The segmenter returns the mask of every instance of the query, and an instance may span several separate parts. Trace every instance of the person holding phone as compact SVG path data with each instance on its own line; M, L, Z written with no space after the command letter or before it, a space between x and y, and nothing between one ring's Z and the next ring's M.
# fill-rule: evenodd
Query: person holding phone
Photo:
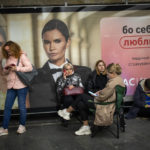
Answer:
M82 95L82 99L81 97L82 101L79 103L84 103L79 105L82 105L80 106L79 106L82 111L82 109L85 110L86 108L85 115L84 119L87 125L88 123L88 112L89 108L95 109L95 105L92 103L87 100L89 100L94 102L94 98L98 96L100 91L104 89L108 81L106 65L104 61L102 60L98 60L97 62L96 60L95 67L94 71L90 74L87 84L88 83L87 85L88 93L87 92L83 94ZM83 105L83 109L82 107Z
M92 94L85 93L81 95L78 97L77 98L74 104L76 104L65 108L68 108L66 109L60 110L58 111L58 115L62 117L67 120L71 119L70 118L70 113L76 109L79 111L81 118L83 122L83 124L80 129L75 132L76 135L87 135L91 134L91 131L88 120L89 108L95 109L95 107L94 103L89 103L88 100L90 100L94 101L94 99L97 94L98 97L99 92L104 88L108 80L107 76L106 67L106 66L103 60L98 60L95 65L95 70L92 72L90 77L88 81L88 91L92 91L95 96L91 95Z
M71 41L68 28L66 24L62 21L58 19L52 19L47 22L44 26L42 30L42 34L41 34L43 45L44 50L48 58L46 62L43 66L43 67L38 69L38 74L34 79L31 86L32 86L32 91L29 91L30 107L33 108L42 108L46 109L47 107L50 111L51 107L53 109L58 109L59 107L59 102L56 89L56 82L58 78L62 75L62 69L65 64L69 62L70 62L65 56L66 50L69 46ZM82 78L83 84L85 84L90 73L91 73L91 69L87 67L74 65L75 71L76 73L80 74L81 78Z
M9 41L5 43L2 48L2 53L5 59L6 59L6 63L3 70L5 77L6 75L7 83L7 91L5 103L4 114L2 126L2 128L0 128L0 136L9 134L8 133L8 126L11 115L11 110L13 105L16 98L17 96L18 98L18 104L20 112L20 117L19 126L17 132L18 133L20 134L25 132L26 130L25 126L26 118L26 105L25 107L26 96L28 91L28 87L22 83L16 74L15 71L27 72L32 70L32 66L31 63L25 53L22 51L20 46L16 43L12 41ZM20 59L19 63L17 66L18 59Z
M105 87L97 93L98 95L98 96L94 98L94 102L112 102L116 100L116 94L115 89L116 85L121 85L119 86L125 87L125 85L122 76L121 78L122 69L120 65L118 64L112 63L107 66L107 75L109 79ZM111 103L113 104L105 105L96 105L96 109L94 122L94 126L92 130L92 136L94 136L97 132L97 128L94 127L102 126L106 126L111 125L113 121L113 117L115 110L115 103Z
M64 119L66 120L70 120L70 115L72 111L78 110L81 117L81 119L84 118L84 114L82 110L78 107L80 107L80 103L82 100L81 98L83 94L73 95L64 95L63 92L64 88L68 87L70 90L76 87L83 87L82 81L79 75L75 73L74 74L74 69L72 65L73 64L68 63L64 65L63 70L63 74L59 79L58 77L57 84L57 93L62 97L61 99L63 104L63 108L65 109L59 110L58 111L58 115ZM84 132L80 133L81 132L80 129L74 133L77 135L87 135L91 134L90 126L83 120L82 120L83 122L82 131L84 128Z
M84 89L82 82L82 80L80 76L76 73L74 71L73 65L70 63L68 63L64 65L63 69L63 73L61 77L59 77L56 83L57 90L57 94L64 97L62 99L63 106L64 108L68 108L72 103L72 102L76 102L75 101L78 96L79 95L64 95L63 93L63 89L66 87L71 90L72 89L76 87L80 87Z

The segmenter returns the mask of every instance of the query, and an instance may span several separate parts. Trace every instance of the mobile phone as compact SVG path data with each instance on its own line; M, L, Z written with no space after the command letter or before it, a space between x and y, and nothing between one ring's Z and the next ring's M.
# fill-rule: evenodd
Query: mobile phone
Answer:
M66 69L64 69L63 71L64 75L66 73Z
M10 64L11 67L12 65L12 67L17 65L13 64Z
M12 67L9 66L6 66L5 69L7 70Z
M13 64L10 64L10 65L5 67L6 70L10 69L12 67L17 65Z
M93 96L98 96L98 95L90 91L87 92Z

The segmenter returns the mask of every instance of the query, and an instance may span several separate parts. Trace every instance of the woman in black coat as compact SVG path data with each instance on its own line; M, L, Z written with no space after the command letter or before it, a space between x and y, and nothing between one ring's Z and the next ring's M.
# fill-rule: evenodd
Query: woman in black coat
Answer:
M107 75L106 69L106 65L104 61L102 60L98 60L95 65L95 69L91 74L88 84L88 90L94 93L96 93L100 90L102 90L105 86L108 80Z

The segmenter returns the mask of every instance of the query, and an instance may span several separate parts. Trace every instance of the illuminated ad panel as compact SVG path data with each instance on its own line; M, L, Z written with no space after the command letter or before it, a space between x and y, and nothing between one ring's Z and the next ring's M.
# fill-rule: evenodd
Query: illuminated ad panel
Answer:
M1 8L0 12L0 72L7 62L2 56L1 47L6 41L11 40L18 43L26 54L31 62L38 70L39 74L35 79L29 92L26 101L26 108L39 108L52 110L48 108L56 108L57 104L56 85L56 79L54 78L48 65L49 60L58 56L56 53L49 55L49 45L50 31L45 34L47 30L47 23L54 19L60 20L66 25L69 32L69 41L65 41L65 43L60 50L59 57L67 59L74 65L87 67L94 71L96 61L102 59L106 62L106 66L110 63L119 63L122 68L122 76L127 87L127 95L125 100L131 100L137 85L140 79L146 78L150 77L150 5L136 5L124 6L120 5L116 6L100 6L95 6L60 7L14 8ZM6 87L6 78L0 74L0 110L4 109L5 100L7 88ZM17 99L12 109L18 109ZM58 39L54 41L58 43L62 40ZM82 72L85 78L85 73L83 70ZM64 35L62 39L67 39Z
M135 88L137 85L138 81L144 78L149 78L150 76L150 21L150 17L144 16L142 17L112 17L104 18L100 20L101 41L102 55L102 59L103 59L108 63L114 62L115 63L119 63L122 67L122 76L128 88L128 95L132 95L134 92Z

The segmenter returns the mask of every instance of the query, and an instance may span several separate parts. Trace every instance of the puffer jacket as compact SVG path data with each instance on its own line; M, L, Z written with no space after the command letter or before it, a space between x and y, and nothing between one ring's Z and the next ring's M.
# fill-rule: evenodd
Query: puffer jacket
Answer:
M15 64L16 66L17 71L26 72L27 72L32 70L32 65L27 56L23 51L22 54L21 54L19 63L17 66L18 58L16 58L12 56L9 57L6 61L6 63L4 67L4 72L6 72L6 71L5 67L11 65L11 64ZM6 75L7 83L7 89L12 89L10 88L16 89L20 89L25 87L27 86L23 84L18 77L14 71L10 71L8 75Z
M72 85L78 87L83 87L82 81L80 76L77 74L75 73L71 75L66 77L66 79L62 78L64 77L62 76L59 78L58 78L56 86L57 86L57 93L60 94L61 94L64 88L70 86L68 85Z

